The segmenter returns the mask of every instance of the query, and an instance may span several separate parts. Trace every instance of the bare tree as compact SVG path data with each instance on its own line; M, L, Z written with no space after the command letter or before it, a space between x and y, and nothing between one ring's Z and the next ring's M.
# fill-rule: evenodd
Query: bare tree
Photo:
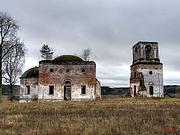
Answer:
M40 51L41 53L41 57L46 60L52 60L53 56L53 52L52 49L49 48L49 46L44 44L41 49Z
M86 61L89 61L90 59L90 57L92 53L91 48L86 48L88 49L84 49L81 57Z
M16 45L17 44L10 44L13 42L17 39L17 31L19 28L19 27L11 16L6 13L0 11L0 101L1 103L2 91L2 64L8 59L9 55L8 55L13 49Z
M21 74L22 70L22 66L24 65L25 55L25 49L24 44L20 42L18 38L15 41L10 43L12 46L14 43L14 46L7 55L7 59L4 61L3 66L3 78L4 82L9 84L10 87L9 88L10 92L9 90L10 95L9 95L11 100L13 100L13 87L19 80L19 75Z

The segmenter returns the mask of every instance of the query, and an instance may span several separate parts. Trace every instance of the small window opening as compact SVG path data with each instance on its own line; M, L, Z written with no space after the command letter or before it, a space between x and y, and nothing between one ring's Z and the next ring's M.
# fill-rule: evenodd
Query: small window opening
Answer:
M55 71L51 68L50 71L51 72Z
M152 75L152 71L149 71L149 74Z
M24 94L29 95L30 93L30 86L26 86L26 93Z
M66 73L69 73L71 71L68 69L66 69Z
M49 95L53 95L54 93L54 86L49 86Z
M82 85L81 88L81 94L86 94L86 86Z
M150 45L147 45L145 49L146 51L146 59L150 59L151 57L151 50L152 50Z
M136 72L134 72L134 78L138 77L136 76Z
M82 69L83 74L85 71L85 69Z

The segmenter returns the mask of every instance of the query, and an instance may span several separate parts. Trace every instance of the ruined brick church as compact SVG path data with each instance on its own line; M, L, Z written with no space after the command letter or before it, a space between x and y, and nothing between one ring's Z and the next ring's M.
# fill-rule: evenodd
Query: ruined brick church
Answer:
M159 56L158 43L156 42L139 42L133 46L133 62L130 68L131 68L130 85L130 95L133 97L139 96L146 97L162 97L164 96L163 87L163 65L160 61Z
M96 63L93 61L85 61L78 57L73 55L63 55L51 60L43 60L39 62L39 67L35 67L28 70L21 76L20 81L20 101L41 100L53 100L57 101L62 100L93 100L101 98L101 89L100 82L96 78ZM143 97L164 97L163 86L163 65L160 61L159 57L158 42L139 42L133 46L133 61L131 66L130 87L129 92L130 96L134 97L138 96Z
M58 57L53 60L43 60L39 62L39 67L35 67L28 70L21 76L20 81L20 101L41 100L53 100L57 101L62 100L93 100L101 98L101 90L100 83L96 78L96 63L93 61L85 61L80 58L76 56L70 55L63 55L59 57Z

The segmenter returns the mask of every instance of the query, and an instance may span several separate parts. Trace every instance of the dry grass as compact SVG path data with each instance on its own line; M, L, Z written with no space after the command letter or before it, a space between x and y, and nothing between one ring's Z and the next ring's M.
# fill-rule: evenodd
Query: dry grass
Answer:
M169 134L178 134L180 126L180 99L144 99L122 98L115 99L106 99L101 101L81 102L44 102L38 103L34 102L28 103L10 103L4 108L0 110L0 134L5 135L34 135L38 134L47 135L45 134L54 135L67 135L65 134L71 135L78 134L89 135L114 135L118 134L123 135L146 135L165 134L160 131L165 130L175 129L178 131L175 133L166 133Z

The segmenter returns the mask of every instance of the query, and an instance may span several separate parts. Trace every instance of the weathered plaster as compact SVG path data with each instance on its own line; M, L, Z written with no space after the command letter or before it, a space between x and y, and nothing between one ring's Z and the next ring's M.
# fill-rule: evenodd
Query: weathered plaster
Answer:
M131 66L130 88L131 91L130 92L132 97L134 97L134 91L135 87L138 94L137 95L137 96L156 97L162 97L164 96L163 89L163 66L161 62L160 64L158 49L158 43L156 42L140 42L133 46L133 63ZM147 46L150 46L151 48L148 55L150 54L150 57L146 57L146 50ZM153 87L153 95L150 95L150 86Z
M39 66L39 75L37 79L33 78L29 78L21 79L21 99L32 99L33 95L37 95L39 101L40 100L64 100L64 89L66 81L70 82L71 86L71 100L94 100L97 98L101 98L100 87L100 83L97 81L96 76L96 65L93 61L87 62L75 62L77 63L69 62L57 63L55 64L51 62L44 61L40 61ZM31 86L31 91L30 95L25 95L26 84ZM49 86L54 86L54 94L50 95L49 92ZM81 94L81 86L86 86L86 92L85 94ZM85 69L85 72L81 71ZM49 70L53 69L53 71Z

